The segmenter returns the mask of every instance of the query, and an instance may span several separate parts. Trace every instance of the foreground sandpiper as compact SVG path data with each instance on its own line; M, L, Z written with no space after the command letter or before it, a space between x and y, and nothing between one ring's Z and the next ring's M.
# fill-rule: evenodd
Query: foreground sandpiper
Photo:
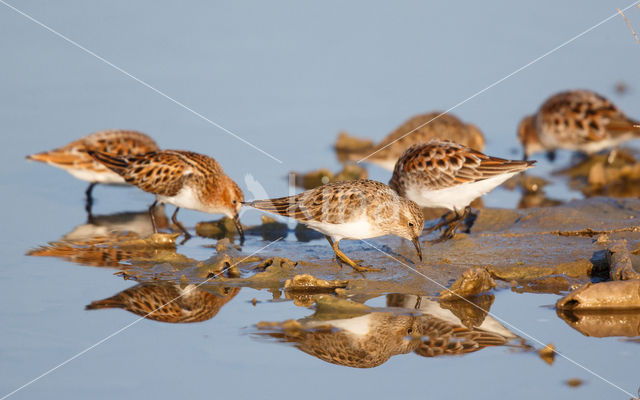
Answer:
M140 132L127 130L104 130L85 136L62 147L52 150L26 156L27 159L46 163L65 170L78 179L91 182L86 191L87 205L87 211L91 213L92 199L92 191L96 184L117 185L122 185L126 184L125 180L119 175L92 158L88 153L89 150L114 154L119 156L144 154L158 149L156 143L148 136Z
M172 220L180 229L188 240L191 236L181 223L176 219L179 208L186 208L213 214L223 214L233 219L243 243L244 235L238 216L244 197L243 193L236 183L225 174L218 162L209 156L187 151L165 150L148 153L140 156L120 156L99 152L89 151L90 155L110 169L123 177L126 182L136 186L145 191L156 195L156 199L149 209L154 225L154 231L157 231L153 215L153 211L157 203L166 203L174 205L176 209L172 216Z
M556 149L565 149L590 154L609 148L615 147L625 141L636 138L640 138L640 122L630 119L608 100L602 96L594 92L586 90L574 90L559 93L546 100L535 114L526 117L521 121L518 131L518 137L524 149L524 155L525 159L535 153L547 151L547 155L550 160L554 159Z
M248 202L246 205L265 211L293 218L313 229L323 233L335 252L337 260L345 262L359 272L377 270L361 266L346 256L338 246L341 239L366 239L391 234L411 240L421 261L422 255L419 239L424 223L422 211L414 202L401 197L385 184L370 180L354 180L330 183L294 196Z
M470 147L478 151L483 151L485 144L485 139L479 128L472 124L465 123L452 114L439 112L433 112L414 116L400 126L376 145L366 150L349 155L350 159L357 161L362 159L366 162L376 164L392 172L397 161L407 148L415 144L426 142L433 139L450 140Z
M431 228L431 231L448 225L440 240L452 238L458 226L470 213L469 205L474 199L487 193L514 175L531 167L535 162L505 160L501 158L491 157L465 146L447 141L433 140L426 143L415 145L406 150L396 164L393 175L389 183L390 187L402 196L408 198L422 207L433 208L445 208L453 211L453 218L448 220L446 214L441 223Z

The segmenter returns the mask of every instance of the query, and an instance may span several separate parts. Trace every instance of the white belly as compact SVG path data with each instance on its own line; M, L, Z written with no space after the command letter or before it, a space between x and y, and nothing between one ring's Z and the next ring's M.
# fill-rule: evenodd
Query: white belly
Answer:
M443 189L435 190L411 187L406 193L406 197L415 202L421 207L432 208L446 208L452 210L462 210L471 203L474 199L487 193L514 175L519 172L513 172L500 175L480 181L465 183Z
M212 214L223 214L232 217L232 216L225 208L208 205L202 202L194 189L189 186L185 186L174 196L170 197L157 195L157 200L161 203L171 204L177 207L195 210Z
M67 172L76 178L84 181L98 183L102 184L119 185L126 185L125 180L119 175L112 171L108 170L97 172L90 170L70 168L64 168Z
M384 235L385 233L376 228L374 225L370 224L366 217L363 217L358 220L346 223L336 224L322 222L310 221L302 222L311 228L331 237L335 240L348 239L364 239L376 237Z
M351 334L355 336L364 336L370 333L371 320L372 314L367 314L365 315L346 319L309 321L308 326L313 327L317 326L330 325L343 331Z

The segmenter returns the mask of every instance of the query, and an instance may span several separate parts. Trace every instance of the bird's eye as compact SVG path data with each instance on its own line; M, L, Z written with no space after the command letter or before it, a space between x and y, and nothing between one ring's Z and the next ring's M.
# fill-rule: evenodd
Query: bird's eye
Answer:
M413 222L410 222L408 223L409 227L413 227L414 226Z
M236 204L237 202L236 198L235 200L234 198L232 201L232 204Z
M407 332L410 336L413 332L413 329L412 328L408 328Z

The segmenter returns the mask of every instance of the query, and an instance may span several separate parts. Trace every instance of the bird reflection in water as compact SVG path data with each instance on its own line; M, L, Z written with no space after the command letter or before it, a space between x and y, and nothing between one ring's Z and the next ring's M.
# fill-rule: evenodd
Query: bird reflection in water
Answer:
M159 281L141 283L134 286L106 299L94 301L85 308L89 310L119 308L151 320L170 323L189 323L206 321L217 315L220 309L237 295L239 288L220 288L217 294L192 284L182 286L174 282Z
M486 347L507 345L519 338L486 313L480 322L476 314L475 318L458 317L466 312L455 312L428 298L409 295L394 294L387 296L387 308L375 308L364 306L355 313L337 314L317 312L313 316L297 320L291 320L279 323L269 322L262 322L257 325L256 337L270 338L286 343L291 343L300 350L329 363L358 368L369 368L376 367L386 362L392 356L412 352L425 357L432 357L446 355L460 355L480 350ZM475 319L476 326L466 326L465 323Z
M138 258L151 258L157 256L161 252L175 252L175 244L168 242L165 246L157 245L147 245L134 241L149 237L153 232L153 227L147 210L138 212L124 212L108 215L91 217L87 223L79 225L56 241L29 251L27 255L33 256L56 257L72 262L84 265L100 267L121 267L121 262ZM155 218L159 226L168 227L169 223L163 208L157 208Z

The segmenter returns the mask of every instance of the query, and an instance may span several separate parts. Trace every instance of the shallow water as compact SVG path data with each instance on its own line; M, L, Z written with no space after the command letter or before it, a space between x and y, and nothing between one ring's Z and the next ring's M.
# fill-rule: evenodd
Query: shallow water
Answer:
M451 107L627 5L602 2L476 2L463 5L413 2L400 5L326 2L304 8L294 2L223 4L191 4L113 1L102 4L65 1L53 4L23 1L15 6L283 161L275 161L0 4L0 40L3 56L0 78L0 115L5 143L0 149L0 179L3 195L0 276L0 398L121 329L128 328L14 394L11 398L154 398L229 396L244 398L267 396L322 398L333 396L473 398L630 398L613 384L635 395L640 382L636 367L639 344L618 337L598 338L584 336L559 318L552 307L559 295L518 294L503 288L496 290L491 312L514 326L509 329L533 347L552 342L561 353L611 382L606 382L560 356L550 367L533 352L504 346L490 347L463 356L423 357L413 352L395 355L377 368L359 369L330 364L288 345L258 335L257 323L304 319L315 312L266 290L244 287L208 321L189 324L170 324L143 319L122 310L86 311L84 306L136 285L114 274L121 268L93 267L51 257L29 257L24 253L57 240L87 220L83 207L85 185L61 171L24 160L26 154L53 148L93 131L109 128L136 128L153 136L161 147L196 150L214 156L251 197L287 195L287 173L324 167L340 169L331 147L339 130L379 140L413 114ZM567 88L584 87L603 93L631 115L639 119L640 87L637 83L640 48L621 18L617 17L456 109L453 113L479 126L488 138L486 152L495 156L520 157L514 131L520 118L538 107L548 95ZM96 215L145 210L152 197L131 188L96 187ZM327 260L332 252L322 240L300 243L290 234L263 255L295 254L300 258ZM553 165L541 159L534 173L554 180L546 194L561 200L582 197L550 172L570 160L564 152ZM201 261L213 256L213 240L197 238L177 247L177 252ZM486 207L514 207L520 192L499 189L484 198ZM211 217L184 210L179 215L188 227ZM268 244L254 235L242 249L248 255ZM364 303L372 307L387 307L387 296L377 296ZM638 31L640 27L640 8L625 12ZM386 182L389 173L369 166L370 177ZM249 210L241 217L247 225L259 221L259 212ZM621 96L613 90L619 80L629 85L629 92ZM575 376L586 382L575 389L564 383ZM323 279L342 279L349 272L337 270ZM344 243L346 252L363 249L360 243ZM151 270L161 274L168 267L163 264Z

